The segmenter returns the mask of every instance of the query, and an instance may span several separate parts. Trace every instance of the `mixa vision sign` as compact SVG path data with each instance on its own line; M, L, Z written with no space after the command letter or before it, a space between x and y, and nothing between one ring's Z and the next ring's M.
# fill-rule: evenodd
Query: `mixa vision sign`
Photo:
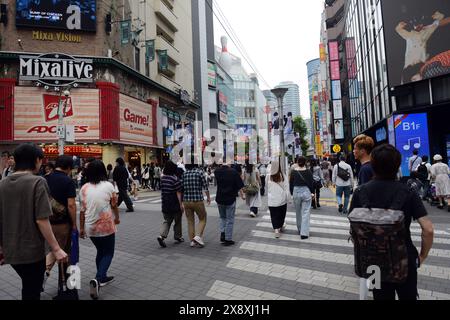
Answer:
M20 75L19 80L28 81L37 81L45 85L52 86L65 86L77 83L93 83L93 59L75 58L68 55L56 53L50 53L52 54L34 55L20 55Z

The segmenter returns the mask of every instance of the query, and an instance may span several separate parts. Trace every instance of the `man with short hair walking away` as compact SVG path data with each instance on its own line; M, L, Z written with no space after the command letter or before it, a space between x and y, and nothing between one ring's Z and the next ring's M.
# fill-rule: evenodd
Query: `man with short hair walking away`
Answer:
M119 192L118 203L118 208L121 204L124 200L127 207L127 212L134 212L133 204L128 194L128 184L130 176L129 172L125 166L125 161L121 158L116 159L116 168L114 169L113 176L114 181L116 184Z
M418 167L420 166L423 161L421 157L419 156L419 152L418 150L414 150L413 152L413 156L409 158L408 163L408 168L410 172L410 174L413 172L417 171Z
M236 243L232 240L235 217L236 205L236 199L239 192L242 199L246 200L242 191L244 184L238 172L228 165L223 165L215 170L215 176L217 183L217 190L216 203L217 201L221 221L220 222L220 230L221 234L220 239L222 244L226 246L231 246Z
M55 211L55 205L53 205L53 215L50 219L53 232L60 246L66 253L70 254L71 248L71 237L72 231L78 231L77 224L76 188L75 184L69 175L73 167L73 158L70 156L59 156L56 162L54 172L45 177L50 190L50 194L52 199L52 204L57 203L63 210L60 212ZM53 254L49 253L46 259L46 275L44 281L44 285L48 278L56 260ZM67 274L68 265L63 265L63 270L59 271ZM74 296L78 296L77 292L73 291ZM62 267L59 264L58 268Z
M188 232L191 243L191 247L195 247L197 246L204 247L203 236L207 220L207 214L204 202L203 192L205 192L207 199L207 204L210 205L211 201L207 182L204 174L202 170L197 167L199 166L190 164L186 166L187 171L182 175L183 185L183 203L188 224ZM195 213L198 217L199 221L197 227L197 232L196 234L195 219Z
M345 162L346 160L346 155L341 155L340 159L340 163L336 164L333 170L332 179L333 183L336 187L336 194L337 200L339 207L339 212L344 214L348 214L348 210L351 192L354 184L353 172L351 166ZM343 205L342 198L343 194L345 199Z

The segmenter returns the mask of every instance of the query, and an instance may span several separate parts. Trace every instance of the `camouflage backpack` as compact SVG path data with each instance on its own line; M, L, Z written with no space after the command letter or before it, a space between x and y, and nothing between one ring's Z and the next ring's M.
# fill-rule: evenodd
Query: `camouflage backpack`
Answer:
M358 276L367 279L372 275L367 273L369 266L379 266L381 273L381 281L391 283L401 283L407 280L408 273L408 255L406 241L406 236L405 217L403 211L400 211L405 203L408 194L405 192L393 192L395 199L391 202L390 208L379 209L371 208L370 203L370 199L364 187L359 190L364 208L355 208L349 216L351 238L354 245L355 271Z

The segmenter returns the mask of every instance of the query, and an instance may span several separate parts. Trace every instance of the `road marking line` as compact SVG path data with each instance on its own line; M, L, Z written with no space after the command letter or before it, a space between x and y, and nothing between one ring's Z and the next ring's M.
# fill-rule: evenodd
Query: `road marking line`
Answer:
M343 235L349 237L349 232L348 230L340 229L334 229L315 227L311 227L310 230L313 233L318 233L338 235ZM444 244L450 244L450 239L446 238L439 238L435 237L433 242L435 243ZM267 222L261 222L256 225L256 227L257 227L273 229L272 224ZM294 225L287 225L286 230L298 232L297 227ZM412 240L420 243L423 239L419 236L411 236Z
M330 252L297 248L292 248L280 245L273 245L250 242L243 242L239 248L241 249L258 252L289 256L294 257L341 264L354 265L354 256L349 254L334 253ZM450 268L430 265L423 265L418 271L421 275L450 280ZM305 244L311 240L303 240Z
M207 296L219 300L259 300L295 300L284 296L264 291L253 289L249 287L242 286L227 282L221 281L216 280L211 287L206 295Z
M354 245L351 241L339 239L318 237L311 237L308 241L308 243L332 246L349 248L353 249ZM443 258L450 258L450 250L436 249L431 249L429 253L430 256L438 257ZM252 230L253 236L261 238L270 239L274 239L274 233L255 230ZM282 234L280 240L290 241L300 243L304 243L298 235Z

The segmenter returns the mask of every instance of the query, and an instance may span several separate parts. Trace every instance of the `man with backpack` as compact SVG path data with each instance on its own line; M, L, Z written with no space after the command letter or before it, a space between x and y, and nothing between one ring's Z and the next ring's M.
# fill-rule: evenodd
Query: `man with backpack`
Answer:
M341 155L339 163L334 166L332 177L333 185L337 186L336 187L336 196L339 207L339 213L348 214L348 209L350 198L351 193L353 188L354 182L353 172L351 166L345 162L346 160L346 155ZM342 204L342 198L343 194L345 199L344 204Z
M375 176L373 180L361 186L355 191L351 205L349 218L350 222L352 239L355 250L355 273L365 280L373 274L373 268L379 268L381 275L381 286L373 290L374 300L395 300L396 293L400 300L416 300L418 296L417 283L417 270L425 261L432 246L434 232L432 223L427 216L427 212L420 198L405 185L395 180L401 162L402 156L394 146L385 144L374 149L371 155L371 163ZM420 255L411 239L410 226L413 219L417 220L422 230L422 238Z
M413 156L409 158L408 162L408 166L410 173L417 171L417 170L419 166L423 161L421 157L419 156L419 152L418 150L414 150L413 152Z
M432 165L428 162L429 158L429 157L425 155L425 156L422 157L422 162L417 169L418 177L418 178L421 182L423 186L422 193L421 195L423 200L425 200L428 198L430 186L430 182L431 178L430 171Z

